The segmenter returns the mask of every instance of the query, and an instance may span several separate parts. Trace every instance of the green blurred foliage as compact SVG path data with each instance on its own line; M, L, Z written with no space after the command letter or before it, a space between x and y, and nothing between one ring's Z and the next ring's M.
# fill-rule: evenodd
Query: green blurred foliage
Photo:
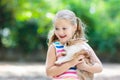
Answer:
M93 48L101 59L104 61L108 60L109 61L120 61L120 60L118 60L120 48L120 36L119 38L120 30L120 25L119 27L120 19L120 9L119 4L120 6L120 0L51 0L4 0L0 0L0 34L0 40L1 40L0 44L1 48L3 46L7 48L20 48L24 50L26 52L30 52L39 48L42 47L47 50L47 35L52 26L52 20L56 12L62 9L69 9L75 12L76 15L81 18L84 23L86 24L87 28L86 32L88 36L89 43Z

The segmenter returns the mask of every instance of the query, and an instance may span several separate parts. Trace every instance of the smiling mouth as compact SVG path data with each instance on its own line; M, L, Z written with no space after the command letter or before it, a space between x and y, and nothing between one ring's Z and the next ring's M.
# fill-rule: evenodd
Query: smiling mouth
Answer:
M64 36L60 36L60 38L65 38L66 36L65 34Z

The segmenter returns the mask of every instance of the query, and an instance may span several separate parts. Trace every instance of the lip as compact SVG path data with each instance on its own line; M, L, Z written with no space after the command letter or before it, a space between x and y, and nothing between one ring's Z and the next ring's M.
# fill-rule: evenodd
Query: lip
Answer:
M64 36L60 36L60 38L65 38L66 36L65 34Z

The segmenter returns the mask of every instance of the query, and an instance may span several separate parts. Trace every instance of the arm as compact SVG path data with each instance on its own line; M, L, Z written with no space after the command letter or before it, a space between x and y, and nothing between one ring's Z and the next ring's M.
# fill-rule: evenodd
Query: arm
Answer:
M96 55L92 48L86 43L84 44L89 48L90 58L90 59L93 63L93 65L89 65L84 62L84 61L83 59L83 64L78 64L77 67L78 69L85 70L89 72L94 73L101 72L103 68L102 65L101 61L99 59Z
M76 59L70 61L62 64L60 65L59 66L54 64L56 60L55 49L54 45L51 45L48 49L46 63L46 74L51 77L59 75L66 71L71 67L76 66L74 65L78 64L79 61Z

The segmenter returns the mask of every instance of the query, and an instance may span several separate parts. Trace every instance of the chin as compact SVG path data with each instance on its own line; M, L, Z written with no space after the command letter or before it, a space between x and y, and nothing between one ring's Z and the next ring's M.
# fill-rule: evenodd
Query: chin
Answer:
M68 40L64 40L64 42L62 39L61 43L66 43L67 41Z
M59 41L62 43L66 43L67 41L68 40L63 40L63 39Z
M65 42L63 41L59 41L63 44L65 44Z

